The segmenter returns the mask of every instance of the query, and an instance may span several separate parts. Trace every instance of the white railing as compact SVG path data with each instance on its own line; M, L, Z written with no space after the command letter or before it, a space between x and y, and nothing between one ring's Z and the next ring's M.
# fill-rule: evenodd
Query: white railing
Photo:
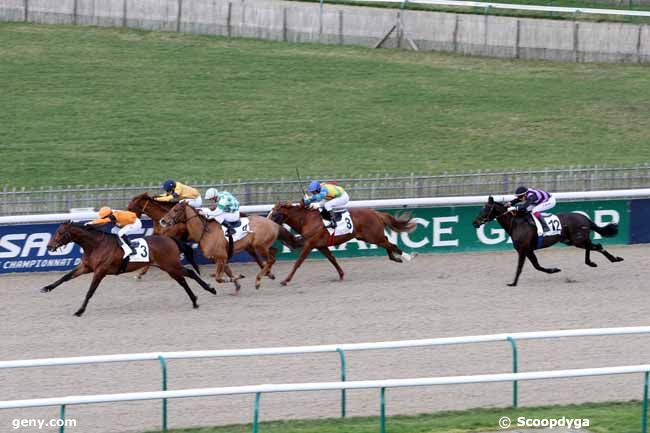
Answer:
M346 353L355 351L408 348L495 342L509 342L512 352L512 373L518 373L517 341L557 338L595 336L650 334L650 326L640 326L638 327L623 327L507 333L457 337L362 343L264 348L213 350L170 352L157 352L39 359L4 361L0 361L0 369L25 368L140 361L158 361L161 367L163 392L167 390L167 361L174 359L189 359L235 357L328 353L337 353L339 357L341 382L345 382L347 376ZM341 388L341 416L345 418L347 403L345 388ZM163 431L167 429L167 402L163 399L162 416ZM518 382L513 378L513 407L517 407L518 397Z
M526 10L530 11L551 12L578 14L619 15L624 16L643 16L650 17L650 11L639 11L615 9L559 7L555 6L544 6L520 4L511 4L454 0L358 0L364 3L398 3L403 5L410 4L438 5L460 7L468 7L489 9Z
M487 195L478 196L446 197L415 198L351 201L347 206L351 208L361 207L378 208L406 208L430 206L476 205L485 203ZM650 187L641 189L635 189L604 191L561 192L553 194L558 200L568 200L617 199L629 198L650 197ZM0 224L16 224L60 222L69 220L80 221L98 218L96 212L72 212L70 213L6 216L0 217ZM267 213L273 208L272 204L260 205L242 206L240 211L250 213ZM513 199L514 195L494 195L495 200L502 201Z
M463 384L489 383L534 380L644 373L644 391L642 413L642 433L646 433L647 423L648 374L650 370L650 364L642 365L547 371L519 373L419 378L338 382L279 384L209 388L183 390L75 396L7 401L0 401L0 409L13 409L55 406L61 406L60 420L65 419L65 407L70 405L152 400L164 400L178 398L200 397L230 395L256 394L253 419L253 432L258 433L259 411L261 395L266 393L364 389L380 389L380 432L384 433L386 429L385 410L386 403L385 394L386 389L395 388ZM59 431L63 432L64 426Z

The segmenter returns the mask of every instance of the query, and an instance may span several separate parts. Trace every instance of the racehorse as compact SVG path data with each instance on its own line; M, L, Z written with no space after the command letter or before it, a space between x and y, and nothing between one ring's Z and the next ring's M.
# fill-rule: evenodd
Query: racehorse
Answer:
M285 285L290 282L297 270L312 250L316 249L324 255L336 269L339 275L339 280L344 280L344 273L334 257L328 247L342 244L354 238L377 245L385 249L390 260L401 263L403 259L409 261L416 255L405 253L397 246L391 243L385 235L384 229L388 227L398 232L411 232L416 229L416 223L407 216L395 217L387 213L364 208L349 209L353 224L353 233L337 236L331 236L325 227L319 211L308 207L301 201L300 203L278 202L267 217L279 224L286 224L303 236L304 246L290 273L280 284ZM402 257L397 257L393 254L398 254Z
M182 240L186 241L187 237L187 230L184 224L180 223L166 228L161 227L160 220L169 212L176 202L162 202L155 199L145 192L132 198L127 207L128 210L134 212L139 216L143 213L151 218L154 223L154 234L162 234L172 237L176 237ZM263 268L263 263L252 247L246 250L255 260L259 267ZM137 279L141 279L144 274L146 274L148 267L144 267L137 276ZM268 272L267 276L271 279L275 279L273 272Z
M526 258L530 260L535 269L549 274L559 272L559 268L545 268L540 265L534 252L538 242L537 229L529 221L530 216L524 212L507 212L507 205L496 202L491 195L487 202L473 222L473 226L477 228L490 221L496 219L512 239L513 246L518 253L518 261L515 279L509 286L516 286ZM618 233L618 225L611 223L603 227L598 226L583 214L573 213L558 213L562 228L560 235L550 236L544 236L543 243L539 248L545 248L559 242L579 248L585 249L585 264L593 268L598 265L590 260L590 251L600 252L611 262L619 262L625 260L620 257L614 256L605 250L601 244L592 242L590 238L590 232L594 231L604 237L612 237Z
M88 273L93 273L93 279L82 306L75 314L78 318L84 313L90 299L106 275L117 275L122 261L123 251L117 236L102 231L91 226L85 226L79 223L66 222L60 225L47 246L49 251L55 251L60 247L72 242L79 244L84 252L80 264L57 281L42 288L41 292L46 293L51 291L62 283ZM188 285L184 277L188 277L194 280L205 290L216 295L216 290L202 280L193 270L183 267L180 260L180 251L184 252L188 258L192 256L187 251L190 247L169 237L155 235L144 237L149 247L150 263L129 262L124 272L131 272L150 265L155 266L166 272L184 288L191 301L194 308L198 308L197 298ZM193 261L192 266L198 270L198 266Z
M259 216L254 215L249 217L250 232L243 238L230 245L224 234L221 224L215 221L208 220L195 209L183 202L176 205L159 221L164 228L180 223L185 224L190 238L199 244L204 256L214 259L216 265L215 280L220 283L224 282L222 276L224 271L235 285L235 294L239 293L241 287L238 281L243 275L233 276L227 262L232 255L240 251L253 251L265 259L262 268L256 276L255 288L259 289L262 277L268 274L276 260L277 249L271 245L278 239L290 248L297 248L301 246L300 242L282 226Z

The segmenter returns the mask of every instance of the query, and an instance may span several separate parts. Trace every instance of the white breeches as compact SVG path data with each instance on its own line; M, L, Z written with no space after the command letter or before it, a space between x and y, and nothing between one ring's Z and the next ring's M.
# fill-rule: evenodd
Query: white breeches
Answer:
M325 202L323 206L327 211L331 211L335 209L338 209L343 208L347 205L349 201L349 197L347 193L343 193L340 197L335 198Z
M225 212L220 209L215 209L217 210L208 212L207 217L213 219L221 224L225 221L228 222L235 222L239 221L240 217L240 213L238 210L234 212Z
M183 199L179 201L181 202L185 202L189 204L189 206L199 209L202 205L202 198L200 194L199 196L193 199Z
M533 213L538 212L543 212L548 210L552 208L556 205L556 201L555 197L551 196L546 202L541 203L533 208L531 212Z
M136 221L132 224L126 225L122 227L114 227L111 229L111 233L117 234L121 241L122 236L127 235L137 234L141 231L142 227L142 223L141 223L140 219L136 219Z

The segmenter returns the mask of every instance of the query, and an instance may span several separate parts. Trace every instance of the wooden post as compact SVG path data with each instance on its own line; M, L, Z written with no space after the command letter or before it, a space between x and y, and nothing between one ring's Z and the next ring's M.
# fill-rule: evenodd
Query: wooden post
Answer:
M231 29L232 9L232 2L229 2L228 4L227 17L227 37L230 38L231 38Z
M520 57L520 33L521 21L517 19L516 24L515 47L515 56L514 54L515 59L519 59Z
M183 0L178 0L177 22L177 26L176 31L179 32L181 31L182 8L183 4Z
M580 61L579 60L579 50L578 52L579 46L579 38L578 34L579 30L579 24L576 22L574 22L573 43L573 47L575 59L576 62Z
M459 18L458 14L455 14L455 23L453 33L453 40L454 52L458 52L458 38L459 22Z
M343 37L343 11L341 10L339 10L339 45L343 45L344 38Z
M24 22L28 22L29 8L29 0L24 0Z
M639 64L642 63L641 52L641 48L642 34L643 24L639 24L638 29L637 41L636 48L637 57L637 61Z
M73 24L76 25L78 24L78 0L74 0L73 11Z
M287 32L287 11L286 7L284 8L283 9L283 31L282 29L283 35L283 41L286 42L288 41Z
M129 0L123 0L123 27L127 27L127 1Z

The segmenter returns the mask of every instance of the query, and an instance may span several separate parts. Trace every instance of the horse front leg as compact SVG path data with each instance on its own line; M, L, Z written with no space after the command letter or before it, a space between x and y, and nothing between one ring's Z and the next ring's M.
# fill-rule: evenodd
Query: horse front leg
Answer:
M281 285L286 286L291 280L295 274L297 270L301 265L307 257L311 251L313 247L311 243L306 242L298 258L294 264L293 268L289 274L281 283Z
M234 296L235 295L239 294L239 292L241 288L241 286L238 280L244 278L245 276L241 274L240 274L236 277L227 263L224 263L224 271L229 278L230 281L234 283L236 292L235 290Z
M85 266L86 265L82 263L74 269L70 271L63 276L58 280L44 287L40 291L43 293L47 293L51 291L63 283L84 274L91 272L91 270Z
M95 271L91 284L87 293L84 301L81 307L74 315L78 317L81 317L85 311L89 301L94 294L98 286L107 273L104 269L100 271Z
M513 287L517 285L526 257L526 255L524 251L518 251L518 261L515 279L514 280L513 282L507 285Z
M140 281L150 268L149 266L146 266L140 270L136 275L134 278L138 281Z
M545 268L540 265L536 256L532 250L527 253L528 260L529 259L536 270L551 274L556 273L561 271L561 269L557 268Z
M336 269L339 275L339 281L343 281L344 279L344 272L329 249L329 248L325 247L318 248L318 249L330 262Z

